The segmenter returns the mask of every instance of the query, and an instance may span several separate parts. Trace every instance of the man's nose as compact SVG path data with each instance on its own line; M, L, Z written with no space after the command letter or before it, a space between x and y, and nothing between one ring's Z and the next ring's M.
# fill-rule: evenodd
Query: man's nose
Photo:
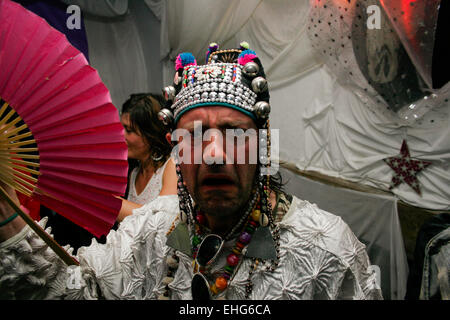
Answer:
M224 147L224 141L222 133L218 130L210 129L206 132L205 131L204 141L207 143L203 150L203 159L204 163L209 165L216 164L225 164L227 161L226 153Z

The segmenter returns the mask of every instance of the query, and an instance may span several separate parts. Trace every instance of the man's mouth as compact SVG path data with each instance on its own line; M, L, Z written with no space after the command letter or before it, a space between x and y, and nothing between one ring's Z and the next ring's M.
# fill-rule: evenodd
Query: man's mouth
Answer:
M235 187L236 184L232 178L226 175L209 175L202 179L201 186L209 189L210 188L224 188Z

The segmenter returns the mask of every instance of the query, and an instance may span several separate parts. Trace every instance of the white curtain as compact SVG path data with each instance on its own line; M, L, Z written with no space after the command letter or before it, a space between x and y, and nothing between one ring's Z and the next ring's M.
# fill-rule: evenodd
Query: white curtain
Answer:
M71 5L77 5L81 8L84 13L88 13L100 17L108 17L112 18L126 14L128 10L128 0L99 0L95 1L89 0L61 0L65 3Z
M292 163L305 170L314 170L333 176L388 190L393 172L381 159L399 155L402 142L406 138L412 158L432 161L433 164L420 173L417 177L421 186L421 196L405 183L391 190L399 199L419 207L441 210L450 210L450 152L449 99L429 112L419 121L413 124L403 124L389 113L377 112L368 108L350 87L346 87L323 63L320 56L313 48L307 34L310 5L308 0L253 0L245 1L223 0L219 1L203 0L168 0L165 8L167 16L166 25L162 25L162 32L167 38L161 52L164 63L164 84L171 84L174 75L173 61L179 52L192 52L200 63L204 63L205 52L210 42L216 42L223 48L237 47L240 41L247 41L260 57L265 67L271 92L271 128L280 130L280 159Z
M407 140L411 156L423 160L430 160L433 164L417 176L421 186L422 196L420 196L405 182L392 190L397 197L405 202L418 207L442 210L450 210L450 172L449 168L450 146L449 105L442 105L428 112L420 121L413 125L404 126L398 123L395 118L371 111L364 105L351 89L341 86L335 76L322 67L287 85L271 92L272 113L271 126L280 130L280 158L296 165L299 169L316 171L332 176L387 190L394 171L381 160L399 154L403 139Z
M264 63L264 67L272 89L300 77L304 74L320 65L306 35L306 22L309 5L307 1L281 0L248 0L244 1L234 0L215 1L207 0L191 0L187 1L167 0L167 38L166 47L161 49L166 61L164 79L167 84L173 79L173 61L180 52L192 52L199 63L204 63L206 50L211 42L217 42L221 48L238 48L241 41L248 41L251 49L256 51Z
M64 0L69 4L79 5L84 16L88 42L90 62L93 67L97 69L103 81L110 91L113 104L120 110L122 105L130 94L148 92L160 93L163 85L162 80L162 66L160 62L160 49L159 44L161 25L160 21L162 12L158 11L163 1L98 0L94 1L80 0Z

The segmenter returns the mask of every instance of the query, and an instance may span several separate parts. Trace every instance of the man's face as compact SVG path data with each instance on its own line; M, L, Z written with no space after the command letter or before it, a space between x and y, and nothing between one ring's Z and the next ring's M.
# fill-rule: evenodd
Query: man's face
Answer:
M218 106L196 108L185 113L178 122L177 129L184 129L188 131L191 139L182 141L183 147L190 146L191 162L184 161L180 164L183 177L189 192L202 211L211 216L220 217L225 217L233 214L245 206L250 198L257 166L256 161L250 161L249 151L257 149L257 128L252 119L241 112L227 107ZM235 141L230 145L229 134L227 143L227 132L239 132L239 128L247 132L255 132L254 137L245 139L231 139ZM238 161L238 156L245 153L245 161ZM202 158L195 161L195 152ZM212 158L220 164L211 164ZM197 135L201 126L201 138ZM228 145L228 155L226 150ZM197 136L193 137L195 132Z

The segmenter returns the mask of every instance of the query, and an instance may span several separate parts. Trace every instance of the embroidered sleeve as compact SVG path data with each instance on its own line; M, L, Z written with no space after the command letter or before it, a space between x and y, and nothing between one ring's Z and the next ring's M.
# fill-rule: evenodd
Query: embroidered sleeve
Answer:
M100 244L94 239L90 246L79 248L77 258L81 266L67 267L45 243L26 225L20 233L0 244L0 299L146 299L156 298L161 289L161 270L165 265L165 250L160 249L165 247L166 233L173 219L177 202L170 197L162 197L152 204L141 208L134 214L124 219L117 231L111 231L107 237L106 244ZM173 211L161 211L148 213L159 208L169 208ZM39 223L45 228L46 218ZM158 205L157 201L166 202Z
M90 299L98 297L98 291L94 281L92 281L94 274L85 268L75 267L68 268L62 260L26 225L20 233L0 244L0 299L49 299L74 298L83 298ZM44 229L47 222L47 217L38 222ZM65 248L71 254L71 248L65 247ZM46 232L50 233L50 228L47 228Z

